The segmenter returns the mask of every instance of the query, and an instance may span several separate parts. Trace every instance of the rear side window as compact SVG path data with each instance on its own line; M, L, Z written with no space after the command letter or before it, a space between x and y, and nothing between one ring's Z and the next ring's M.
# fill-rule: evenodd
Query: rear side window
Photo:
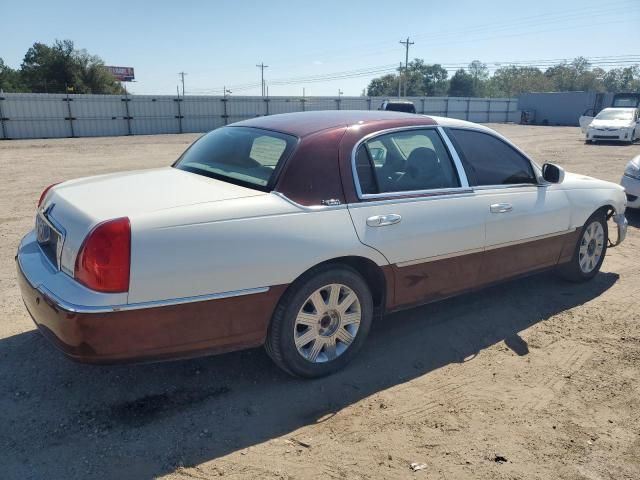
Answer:
M490 134L471 130L449 129L448 132L457 150L461 155L465 170L471 186L522 184L533 184L537 183L530 161L502 140Z
M455 167L438 133L433 129L401 131L382 135L363 143L356 152L355 165L361 193L366 194L417 191L460 187L460 183Z

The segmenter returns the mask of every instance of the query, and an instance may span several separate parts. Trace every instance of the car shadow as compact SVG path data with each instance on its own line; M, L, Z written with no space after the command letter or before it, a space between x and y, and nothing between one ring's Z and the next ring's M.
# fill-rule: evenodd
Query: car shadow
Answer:
M613 273L600 273L590 282L581 285L564 282L549 272L430 305L390 315L376 322L362 353L345 370L326 378L311 381L292 378L278 370L261 349L185 361L143 365L98 367L75 364L62 357L34 330L0 340L0 406L3 418L0 433L0 449L3 453L3 478L70 478L90 476L94 478L148 478L170 473L180 466L196 465L277 437L290 436L298 428L325 420L347 406L373 394L414 379L449 364L470 361L481 350L502 341L518 355L529 355L529 347L518 333L558 313L590 301L612 287L619 277Z

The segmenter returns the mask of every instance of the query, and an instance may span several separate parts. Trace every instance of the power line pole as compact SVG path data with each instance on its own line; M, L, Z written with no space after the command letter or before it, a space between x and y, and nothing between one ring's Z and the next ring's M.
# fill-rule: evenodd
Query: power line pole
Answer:
M182 94L183 98L185 94L185 87L184 76L188 74L185 72L180 72L177 74L181 77L182 89Z
M398 99L402 98L401 97L401 93L402 67L402 62L400 62L399 65L398 85Z
M404 81L404 96L406 97L407 92L408 68L408 66L409 46L414 44L414 42L411 42L409 37L407 37L406 41L400 41L399 43L404 45L405 47L406 55L405 60Z
M264 64L262 61L261 64L255 66L261 69L261 79L262 92L261 94L263 98L265 96L265 92L264 73L264 69L269 67L267 66L269 65L264 65Z

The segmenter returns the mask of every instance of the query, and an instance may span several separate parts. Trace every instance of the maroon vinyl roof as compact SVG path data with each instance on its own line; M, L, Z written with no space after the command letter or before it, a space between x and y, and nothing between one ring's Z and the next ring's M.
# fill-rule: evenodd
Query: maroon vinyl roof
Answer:
M357 124L367 125L393 122L398 126L409 125L420 125L427 124L432 125L436 123L433 119L424 115L411 114L391 111L343 110L332 110L328 111L316 111L289 113L257 117L232 124L232 126L243 126L267 129L302 137L323 130L340 127L345 127Z

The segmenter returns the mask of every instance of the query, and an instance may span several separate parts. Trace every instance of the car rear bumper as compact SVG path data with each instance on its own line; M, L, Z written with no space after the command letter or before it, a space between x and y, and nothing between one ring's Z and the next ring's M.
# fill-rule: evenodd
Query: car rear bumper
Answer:
M277 303L286 286L271 287L260 293L224 296L211 300L195 301L189 299L183 303L173 303L169 305L109 311L106 307L83 307L62 300L48 290L45 283L36 285L29 276L38 277L38 272L25 271L19 250L16 260L19 286L25 306L41 333L70 358L83 363L105 363L155 361L166 359L190 357L236 350L258 346L264 342L269 321Z

